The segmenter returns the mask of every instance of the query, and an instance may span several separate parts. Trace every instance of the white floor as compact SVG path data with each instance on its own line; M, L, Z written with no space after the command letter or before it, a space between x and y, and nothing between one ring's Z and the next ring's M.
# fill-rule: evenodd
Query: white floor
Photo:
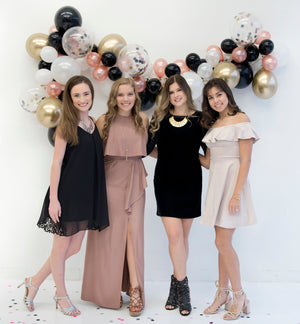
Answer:
M204 323L209 324L227 323L222 318L224 311L208 316L203 314L203 309L211 302L215 292L213 283L201 282L190 282L193 312L187 317L180 316L178 310L168 311L164 309L164 304L168 291L169 284L165 282L147 282L145 287L146 299L146 306L141 316L135 318L129 316L128 311L129 298L123 295L124 305L120 310L113 310L101 308L91 303L85 302L80 299L80 292L81 286L80 282L69 281L67 284L70 297L83 314L75 318L73 317L65 316L56 309L52 298L55 289L52 281L46 281L41 288L35 300L36 311L32 312L26 311L23 302L24 287L17 289L19 282L0 280L0 323L13 324L17 323L26 324L37 324L41 323L56 324L66 323L103 324L125 324L129 323L144 324L177 324L181 323L198 324ZM244 288L251 302L251 313L242 317L233 323L240 324L300 324L300 283L244 283Z

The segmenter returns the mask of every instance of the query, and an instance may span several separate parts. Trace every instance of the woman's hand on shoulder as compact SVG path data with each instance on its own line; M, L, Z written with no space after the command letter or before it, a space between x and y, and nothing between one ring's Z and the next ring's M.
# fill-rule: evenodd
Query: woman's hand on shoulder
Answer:
M139 112L140 117L142 118L144 127L147 129L149 125L149 120L148 116L144 113L143 112Z

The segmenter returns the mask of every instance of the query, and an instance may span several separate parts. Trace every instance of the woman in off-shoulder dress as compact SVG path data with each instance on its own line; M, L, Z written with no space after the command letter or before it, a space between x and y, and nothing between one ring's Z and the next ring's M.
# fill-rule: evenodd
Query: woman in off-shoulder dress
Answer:
M251 161L252 146L259 138L252 126L247 115L240 110L235 102L232 92L224 80L220 79L212 79L204 86L202 107L203 115L202 122L203 126L209 129L203 140L208 148L205 156L200 157L202 165L210 169L210 174L205 205L200 224L214 226L216 235L215 243L218 250L219 279L216 283L218 289L212 304L204 310L205 314L216 314L222 305L228 312L222 317L226 320L233 320L239 317L242 312L249 313L249 301L242 289L238 256L232 245L232 237L237 227L250 225L256 222L254 210L251 198L250 187L247 179ZM231 289L233 298L229 295ZM230 282L232 289L228 288Z

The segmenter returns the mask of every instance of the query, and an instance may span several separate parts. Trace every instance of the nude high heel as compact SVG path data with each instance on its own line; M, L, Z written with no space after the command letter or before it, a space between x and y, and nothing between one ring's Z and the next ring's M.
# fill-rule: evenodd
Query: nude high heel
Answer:
M25 278L23 282L18 286L16 287L19 288L24 284L25 286L25 294L23 300L26 306L29 311L34 311L35 308L34 307L33 298L28 297L29 291L29 287L34 289L36 292L37 293L39 289L32 285L32 277L29 278ZM28 279L29 279L29 282L27 284L26 281Z
M227 312L231 308L232 300L232 299L229 293L230 292L230 288L226 287L219 287L219 284L217 280L215 283L215 284L218 289L217 290L213 303L208 307L204 310L204 314L216 314L223 305L225 305L225 309Z
M68 296L68 295L64 297L60 297L54 296L53 299L55 300L56 304L56 309L60 308L59 309L64 315L71 316L76 316L81 314L81 313L71 302ZM68 302L69 306L68 308L64 308L59 304L58 300L65 300Z
M242 289L241 290L233 292L233 302L231 307L229 311L224 315L223 319L226 320L235 320L239 318L242 313L249 314L250 312L250 301L248 300L246 295Z
M141 296L141 292L140 288L134 288L130 287L129 291L130 299L129 312L130 316L134 316L132 317L138 316L140 315L143 309L143 305Z

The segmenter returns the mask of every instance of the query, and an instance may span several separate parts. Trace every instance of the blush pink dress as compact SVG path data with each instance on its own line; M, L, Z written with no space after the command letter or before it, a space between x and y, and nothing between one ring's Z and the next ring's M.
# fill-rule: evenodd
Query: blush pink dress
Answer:
M120 299L121 291L129 292L130 282L126 254L127 229L129 224L131 229L138 282L142 291L143 305L145 305L144 288L144 217L146 178L147 174L141 158L146 155L147 132L136 131L132 118L117 115L111 123L109 134L104 150L104 156L107 192L108 211L110 226L101 232L89 231L87 241L84 273L81 296L83 300L90 301L102 307L109 308L120 308Z

